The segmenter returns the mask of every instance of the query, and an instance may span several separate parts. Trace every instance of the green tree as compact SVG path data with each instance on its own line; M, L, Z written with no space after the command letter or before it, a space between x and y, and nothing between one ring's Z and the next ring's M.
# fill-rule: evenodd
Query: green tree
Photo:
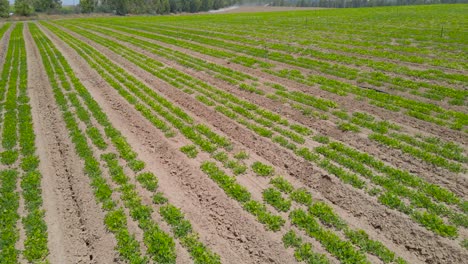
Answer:
M4 18L9 16L9 6L10 8L9 1L7 0L0 0L0 17L2 17Z
M94 11L94 9L95 5L94 0L80 0L79 5L80 9L82 13L90 13Z
M128 0L114 0L113 2L113 6L117 15L126 15L128 12Z
M208 11L212 9L213 7L213 0L202 0L201 9L199 10L204 11Z
M201 0L190 0L190 12L194 13L199 11L202 3L201 4Z
M61 0L34 0L32 3L35 11L38 12L49 12L52 10L57 10L61 8L62 7L62 3Z
M171 9L169 0L161 0L161 6L160 13L162 14L166 14L170 12L171 10L169 9Z
M14 6L16 15L17 14L23 16L27 16L31 15L34 11L33 3L29 0L16 0Z

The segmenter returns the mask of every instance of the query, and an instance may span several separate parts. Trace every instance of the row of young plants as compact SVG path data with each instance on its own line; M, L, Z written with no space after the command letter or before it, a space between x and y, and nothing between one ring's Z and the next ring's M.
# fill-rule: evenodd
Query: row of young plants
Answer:
M356 187L360 188L364 187L365 183L361 180L359 180L359 176L350 174L336 166L326 160L317 160L316 156L311 151L306 148L299 149L293 144L287 141L283 140L276 140L273 138L274 142L291 149L296 150L296 154L306 158L306 159L313 160L326 169L330 172L337 175L345 181L351 183ZM254 131L258 134L262 136L271 138L273 134L268 128L262 127L255 125L250 124L246 122L242 119L237 119L237 114L223 107L217 106L215 109L219 111L249 128ZM212 106L215 104L213 102L206 98L202 102ZM225 94L225 97L221 98L221 101L225 101L224 98L232 98L232 95ZM197 81L193 77L187 77L192 79L192 83ZM248 104L243 103L243 106L248 108ZM184 87L180 87L180 85L176 87L188 89L190 88ZM460 219L459 215L456 215L455 219ZM422 222L421 218L417 218L418 222ZM432 205L427 203L423 206L430 206ZM183 76L183 74L179 74L176 76ZM248 115L246 111L244 116ZM389 204L385 204L391 208ZM434 227L430 230L434 231ZM452 231L451 235L455 235ZM213 99L213 96L209 98ZM147 70L150 72L152 70ZM192 89L194 86L192 84ZM206 87L206 84L203 86Z
M38 171L39 159L35 153L35 137L32 119L31 109L27 92L28 76L26 50L23 35L23 23L17 23L11 33L2 76L3 85L0 89L2 110L5 109L2 131L2 145L1 162L4 168L1 172L2 191L0 195L1 205L0 230L2 241L0 245L0 263L18 263L20 253L27 262L40 262L45 261L49 253L47 245L48 237L42 204L41 182L42 174ZM19 251L15 247L19 240L18 220L21 220L24 232L23 250ZM24 216L20 216L18 211L20 203L24 204ZM3 102L5 93L7 98Z
M467 78L463 74L447 73L439 69L423 70L418 70L387 61L376 61L372 59L359 57L346 54L324 52L319 49L308 48L295 45L279 43L271 39L264 40L260 39L252 39L249 37L215 32L210 28L203 30L177 26L172 24L155 25L155 26L174 31L181 32L180 31L212 38L219 39L256 47L262 47L271 54L271 50L283 52L304 58L306 55L308 59L314 58L317 62L323 61L347 65L351 65L359 67L365 66L374 70L394 73L422 79L433 80L440 80L467 82ZM399 78L399 77L394 78L384 74L387 83L400 82L395 84L403 89L408 86L412 86L416 89L420 87L424 87L432 89L435 93L445 97L446 96L453 98L463 99L465 96L462 90L453 89L448 87L435 86L425 82L415 82L411 80ZM341 76L343 75L339 72L332 72ZM405 87L399 86L403 83ZM375 78L374 81L379 81Z
M283 96L283 97L287 97L291 98L292 97L301 102L307 101L306 97L311 97L298 92L292 92L293 96L284 92L285 91L278 91L277 94L279 94ZM127 37L118 37L123 35L116 34L116 33L109 30L103 30L102 28L98 31L100 32L104 32L107 34L112 34L114 37L128 41L130 40L132 44L139 45L140 42L144 43L144 41L138 40L140 41L135 41L135 39ZM377 129L382 129L386 130L385 126L383 125L388 125L379 123L375 125L368 123L370 122L361 123L362 124L370 126L372 126L370 128L374 130ZM408 153L415 153L420 155L416 155L420 157L423 155L428 155L418 150L414 150ZM323 106L323 104L319 104L319 105L316 103L312 105L323 110L324 108L322 107L326 107L328 106ZM349 125L345 127L344 128L344 124L342 125L344 129L351 129ZM461 166L459 165L454 165L456 166L451 166L451 168L458 168ZM355 122L358 120L354 117L351 121ZM431 161L435 159L433 159L424 159L427 161ZM444 164L447 162L438 162L438 164ZM147 43L146 48L150 47ZM357 131L357 129L353 130ZM200 98L203 99L203 97Z
M226 192L226 194L242 204L245 210L256 216L259 221L265 225L267 229L276 231L284 224L284 220L279 216L274 215L267 211L265 207L259 202L250 199L250 193L243 187L238 184L235 178L228 176L212 162L207 161L202 164L201 169ZM47 27L55 33L72 47L78 50L78 52L83 52L77 48L84 48L86 44L81 43L70 35L47 24ZM91 47L87 46L85 51L90 53L88 55L82 54L83 58L87 59L91 66L96 65L95 62L90 60L91 58L95 58L99 56L97 51ZM113 68L117 68L119 67L108 60L106 66ZM209 132L214 134L210 137L223 138L213 132ZM197 145L192 138L186 136L187 139L192 141L196 145ZM198 130L207 130L199 128L199 126ZM211 153L215 150L211 151L205 151ZM205 134L209 134L206 131Z
M4 150L7 142L4 139L5 133L9 133L9 140L8 149L2 153L2 164L5 165L11 165L16 162L18 154L16 150L11 149L16 146L16 94L18 83L18 62L20 54L19 48L14 44L18 44L14 40L18 36L10 38L2 73L2 86L0 86L1 106L2 126L2 146ZM17 228L17 221L21 218L18 211L20 200L20 196L17 190L17 184L19 176L19 172L15 169L7 169L3 166L0 172L0 201L2 210L0 212L0 234L2 238L2 242L0 245L0 261L7 263L14 263L18 262L18 250L14 247L19 237L19 232ZM5 154L14 152L13 158L5 159ZM10 113L8 118L4 112L3 108ZM9 96L4 95L8 92Z
M264 39L253 39L245 36L246 31L239 35L227 34L214 31L210 28L207 30L194 29L189 27L182 27L172 24L165 24L157 24L155 26L163 29L194 34L217 39L224 40L235 43L240 43L256 47L261 47L265 50L271 50L283 52L303 57L318 59L321 61L337 63L356 66L360 67L364 66L377 71L384 71L414 77L431 80L441 80L466 82L466 77L461 74L451 73L446 73L440 69L422 70L418 70L387 61L378 60L378 61L364 57L360 57L351 55L332 52L324 52L319 49L305 47L295 44L284 44L270 38ZM459 91L446 87L444 89L453 90L455 96ZM428 83L422 86L428 88L433 87ZM408 83L413 83L410 79ZM150 24L141 24L147 26Z
M36 42L41 49L45 66L53 86L57 101L61 107L66 121L76 145L78 154L85 160L85 172L92 178L98 200L102 202L102 207L106 212L105 223L109 230L114 233L118 241L117 249L122 257L132 263L147 263L149 259L141 253L139 242L135 238L127 229L127 218L123 208L119 208L118 202L112 200L112 189L102 176L103 162L108 167L109 173L115 185L119 186L116 190L119 194L123 204L128 210L130 215L143 231L144 236L143 241L146 247L146 253L155 261L163 263L175 263L176 259L175 244L174 239L162 230L152 218L153 206L144 203L136 189L136 185L131 183L130 177L124 171L119 161L121 159L125 160L127 165L133 172L135 180L153 194L153 201L163 202L177 210L181 214L180 210L167 202L167 200L161 192L157 192L157 177L150 172L141 172L145 166L144 162L137 159L137 155L118 130L113 127L105 114L73 73L70 67L53 45L38 28L35 24L31 24L31 30ZM81 130L76 118L85 124L88 119L82 119L72 101L73 94L70 90L75 90L80 98L77 103L83 102L89 110L82 109L102 127L105 132L108 147L97 143L88 133L88 137L98 150L106 151L101 155L101 162L93 156L100 152L92 149L94 148L88 144L86 134ZM191 230L182 236L178 233L177 228L173 228L174 236L181 239L182 245L187 248L191 256L196 263L220 263L219 256L213 253L199 241L197 234ZM189 221L178 218L169 222L171 214L164 214L159 210L164 219L172 226L180 224L190 225ZM67 85L69 91L56 81L59 75L65 75L72 82ZM70 106L75 108L76 116L69 110ZM97 126L89 127L92 122L88 121L87 130ZM112 148L116 148L113 152L109 152Z
M417 222L429 229L442 236L455 237L458 235L457 228L459 226L467 228L468 220L466 208L467 202L461 199L451 192L436 185L427 183L420 178L405 171L399 170L389 166L365 153L361 153L342 144L337 142L331 142L329 145L318 147L314 150L325 157L357 174L361 177L367 178L373 184L384 189L377 189L373 188L369 190L370 194L375 195L379 194L378 201L390 208L398 210L410 216ZM447 217L452 225L446 224L442 217ZM404 201L404 199L410 201L408 206ZM422 212L416 208L421 208L427 210ZM456 205L457 209L451 207ZM379 175L373 171L378 171Z
M55 100L59 107L63 117L71 139L75 147L75 150L84 163L84 173L90 178L96 200L105 212L105 222L107 229L113 233L117 240L117 245L116 249L122 258L132 263L137 263L146 262L147 258L142 254L139 243L133 234L128 231L127 222L127 217L122 207L118 206L112 197L113 190L104 177L100 162L95 156L93 149L88 140L85 133L80 129L79 124L74 114L70 110L66 96L62 90L65 89L56 79L60 79L59 75L65 75L62 67L68 68L66 62L58 51L39 29L35 24L29 23L29 28L32 36L40 52L45 69L54 94ZM73 86L67 81L65 86L70 90Z
M203 93L195 98L206 104L222 104L224 108L217 108L222 110L228 108L240 116L245 124L255 128L258 133L264 133L267 126L280 135L274 136L272 132L270 136L279 142L291 146L284 137L290 138L294 142L302 142L306 141L300 133L307 135L309 129L296 124L289 125L288 121L271 112L261 108L244 100L241 100L230 94L200 81L188 75L171 68L157 68L157 62L149 58L145 58L144 55L134 52L124 46L93 34L88 33L76 28L72 28L77 32L96 42L108 47L113 51L123 56L149 72L173 85L187 93ZM273 124L278 123L279 127ZM247 110L256 110L251 112ZM287 126L290 126L290 131ZM246 120L252 120L252 122Z
M137 110L141 112L155 124L159 128L167 133L169 125L181 132L185 136L194 141L194 143L204 151L212 153L219 147L230 149L230 144L229 140L214 133L206 126L200 124L196 124L182 109L174 105L138 80L129 74L123 68L108 67L109 59L101 55L93 58L101 62L92 64L115 89L131 103L137 106ZM151 68L158 69L160 63L155 61L146 60L145 66ZM150 113L153 111L164 119L159 119ZM82 52L82 56L88 56L86 52ZM129 54L123 54L124 57L128 58ZM144 57L139 57L141 64ZM89 49L86 49L87 52L93 52ZM170 135L174 133L170 132L165 135ZM138 99L142 100L139 103ZM119 85L124 84L124 86Z
M423 120L441 125L448 126L454 129L461 130L465 127L468 121L466 114L451 110L447 110L435 105L401 97L401 96L383 93L377 91L373 89L367 89L343 82L333 80L331 83L328 78L313 75L307 76L296 76L292 79L288 73L287 77L296 81L312 85L316 84L320 85L322 89L333 92L334 90L340 95L344 95L342 92L354 94L359 97L366 98L378 106L396 110L395 106L407 109L406 114ZM207 45L219 47L224 49L231 47L233 52L248 53L250 49L253 56L262 58L266 56L265 50L255 48L248 48L230 43L223 42L192 35L184 35L184 33L168 31L160 28L154 29L153 27L137 25L125 24L126 25L111 26L112 28L136 35L142 36L175 45L177 45L184 40L191 43L196 42ZM281 77L286 78L285 74L280 74L273 70L269 69L263 69L268 73L277 75ZM194 49L193 45L181 46L195 51L203 53L204 49ZM172 42L166 42L166 37L173 38L177 38L177 43ZM284 56L278 54L278 60L283 60ZM127 27L127 30L122 30L122 27ZM447 122L446 119L451 119L451 122ZM343 91L344 86L348 88ZM233 57L231 55L225 58ZM270 56L269 59L275 59Z
M395 262L396 263L405 263L405 261L395 255L395 253L386 248L381 242L370 239L367 233L363 230L352 230L345 221L337 215L331 207L324 202L314 201L311 194L304 188L294 188L294 186L281 176L276 176L270 180L270 185L274 186L264 190L263 195L265 201L279 211L289 212L293 201L297 206L290 214L290 218L295 225L302 229L310 225L316 231L308 233L321 242L329 252L343 262L357 262L366 260L365 256L360 254L366 252L376 256L385 263ZM333 229L337 232L341 232L347 240L343 240L329 229ZM359 247L362 252L356 251L353 247ZM308 208L307 213L300 207ZM320 221L324 227L318 224L317 219ZM286 234L287 237L292 234Z
M334 166L330 164L329 164L327 164L327 167ZM310 153L305 153L308 154ZM333 167L333 168L334 168L335 167Z
M266 21L259 26L258 21L245 19L243 24L232 23L228 20L208 21L200 21L197 24L197 29L205 31L209 31L218 34L221 32L232 37L258 41L264 40L281 44L289 44L294 47L325 49L332 54L345 52L349 55L364 57L370 57L378 59L388 59L398 62L406 62L460 69L461 65L453 62L461 61L449 50L456 50L458 46L442 45L438 42L431 41L425 42L433 47L426 48L418 41L418 47L412 46L410 41L403 39L401 35L397 37L392 36L392 39L402 43L405 45L387 45L390 41L387 36L381 36L385 31L380 30L376 31L369 31L372 33L364 36L362 30L346 27L346 24L342 24L338 27L334 27L333 23L321 24L317 24L317 18L316 16L313 24L314 30L310 30L310 26L306 27L298 27L296 19L292 20L284 19ZM172 23L159 23L164 26L174 26L188 28L193 28L193 24L180 22L178 24ZM131 20L133 23L154 24L154 21L142 20L136 18ZM277 22L281 20L281 24L272 25L272 22ZM433 58L432 54L437 54L437 59ZM439 43L439 48L433 48ZM219 25L226 24L225 28ZM291 22L297 24L292 26ZM271 39L274 33L275 38ZM442 47L447 48L442 51ZM382 26L381 22L378 26ZM368 24L365 28L369 28ZM287 32L283 31L287 28ZM413 34L410 38L414 38Z
M319 110L328 111L329 107L336 108L337 104L335 102L315 97L299 92L287 92L283 86L276 84L269 84L277 90L275 94L282 97L313 107ZM453 163L449 162L442 158L438 157L416 148L407 145L404 149L408 153L414 156L437 166L445 167L452 171L460 172L462 168L460 164ZM371 122L374 120L369 120L369 116L363 116L356 112L351 119L346 114L340 116L341 119L347 120L362 127L365 127L377 132L386 133L390 128L399 129L395 126L385 121L379 122ZM91 27L95 31L112 36L120 40L128 42L141 47L151 52L155 52L154 48L155 44L133 38L97 27L93 27L88 25L87 28ZM339 128L344 130L359 131L359 129L349 124L340 123ZM195 97L206 104L212 104L206 97L200 96ZM82 30L77 30L83 35L96 41L96 38ZM280 137L276 137L276 141L281 142L286 146L292 146ZM169 53L166 49L166 53L157 51L156 54L166 57L170 59L170 56L164 55ZM179 53L178 57L189 58L191 57L173 50L172 53ZM397 144L385 144L388 146L398 148ZM241 83L240 88L247 86L252 87L243 83ZM99 43L104 44L106 41L101 38ZM158 70L154 67L150 67L153 72ZM371 136L371 139L377 140L377 137ZM303 141L296 136L292 140L296 139ZM198 68L198 63L192 68ZM133 60L136 64L140 60ZM380 144L387 142L380 140ZM322 118L327 118L322 114ZM181 65L189 66L184 63ZM303 108L303 112L307 112ZM410 138L408 135L406 138Z
M214 77L225 81L231 84L235 85L246 80L250 80L257 81L256 77L213 63L194 57L179 51L164 47L158 44L135 38L119 33L115 32L112 30L87 23L84 29L89 30L91 29L95 32L101 33L114 38L118 40L123 41L142 48L159 56L175 61L179 64L198 71L206 71L211 73ZM82 26L81 24L69 23L74 26Z

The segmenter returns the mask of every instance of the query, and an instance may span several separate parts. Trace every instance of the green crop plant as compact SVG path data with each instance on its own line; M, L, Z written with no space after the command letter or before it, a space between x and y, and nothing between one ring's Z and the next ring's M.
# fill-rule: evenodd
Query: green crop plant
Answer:
M138 174L136 177L137 181L146 189L150 191L154 191L157 189L158 185L158 180L153 173L149 172L145 172Z
M253 171L253 172L260 176L270 176L274 174L274 168L270 166L257 161L252 164L251 167Z
M195 145L187 145L180 148L180 151L184 153L190 158L194 158L198 155L198 151Z
M282 196L281 192L273 188L266 188L262 193L264 201L272 206L277 210L281 212L288 212L291 206L291 201L286 199Z
M249 154L245 151L241 151L237 153L234 156L234 158L240 160L244 160L249 158Z
M294 189L294 188L287 180L280 176L276 176L270 180L270 184L271 184L277 188L279 190L287 194L291 193Z
M309 236L313 237L319 241L326 249L329 252L340 260L344 262L357 263L369 263L365 255L355 249L349 241L341 240L339 236L330 231L323 229L318 223L313 216L299 209L296 209L291 212L289 216L293 224L299 228L305 231Z
M300 188L291 192L290 195L291 200L292 200L300 204L306 205L307 206L311 205L312 201L313 201L312 196L305 188Z

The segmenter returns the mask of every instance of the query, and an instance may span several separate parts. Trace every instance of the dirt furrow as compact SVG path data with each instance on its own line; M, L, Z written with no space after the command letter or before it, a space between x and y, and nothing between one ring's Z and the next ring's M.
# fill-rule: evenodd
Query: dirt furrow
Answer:
M220 188L198 169L199 163L187 159L170 140L166 139L162 133L146 120L113 89L73 50L46 29L42 28L56 45L75 70L77 75L89 90L95 99L109 116L111 121L124 135L142 160L146 162L148 170L155 172L159 179L160 187L172 203L183 211L192 223L196 231L200 233L201 240L215 252L219 254L224 262L229 263L295 263L294 257L288 254L281 243L281 237L274 233L265 231L263 226L256 221L253 216L244 211L238 203L227 197Z
M433 234L412 221L409 217L398 212L390 210L377 202L375 198L368 196L362 192L342 183L337 179L324 173L309 163L305 162L289 151L283 149L262 138L258 137L250 131L236 124L231 120L213 111L181 91L161 82L146 72L121 57L98 45L93 44L98 50L123 67L130 73L138 77L148 83L166 97L206 121L249 149L278 167L286 169L290 175L299 178L306 185L319 192L328 200L362 221L366 221L370 225L379 233L383 234L397 245L401 245L421 260L429 263L446 262L459 262L468 257L468 253L464 252L456 242Z
M68 137L68 133L63 119L57 106L44 68L40 54L28 30L25 35L28 65L28 75L29 85L28 90L31 100L37 151L41 161L40 170L43 176L42 183L43 206L45 210L45 218L48 228L48 245L50 252L49 260L53 263L119 263L118 256L114 249L116 242L112 234L105 230L103 219L104 215L99 206L95 201L89 178L83 172L82 164L74 150L73 145Z

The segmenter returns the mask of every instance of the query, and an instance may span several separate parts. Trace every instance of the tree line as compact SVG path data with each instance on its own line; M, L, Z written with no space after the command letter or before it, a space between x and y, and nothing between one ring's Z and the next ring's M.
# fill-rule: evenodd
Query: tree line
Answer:
M217 9L236 4L237 0L81 0L79 5L81 12L85 13L98 12L113 12L119 15L124 15L128 13L137 14L162 14L173 13L188 12L192 13Z
M345 8L378 6L401 5L433 4L448 3L467 3L468 0L79 0L79 4L74 11L78 13L91 13L95 12L106 13L114 13L118 15L135 14L162 14L186 12L194 13L199 12L219 9L225 7L236 5L259 5L282 6L313 7ZM36 12L59 13L63 12L61 0L15 0L14 7L15 14L26 16L30 15ZM9 17L10 5L8 0L0 0L0 17Z

